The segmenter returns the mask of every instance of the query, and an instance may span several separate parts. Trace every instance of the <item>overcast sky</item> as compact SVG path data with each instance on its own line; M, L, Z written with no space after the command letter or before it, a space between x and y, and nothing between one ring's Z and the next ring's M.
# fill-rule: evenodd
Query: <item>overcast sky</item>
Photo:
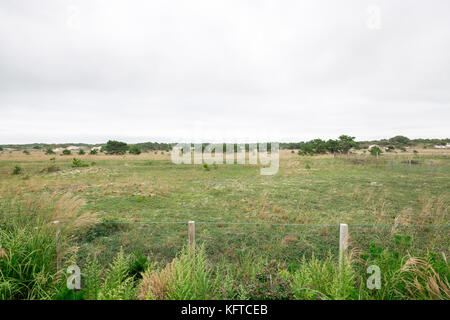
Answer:
M203 0L122 1L104 0L1 0L0 5L0 144L43 142L103 142L111 138L129 142L150 141L296 141L317 138L333 138L343 134L354 135L359 140L391 137L400 134L415 138L445 138L450 136L450 0L329 1Z

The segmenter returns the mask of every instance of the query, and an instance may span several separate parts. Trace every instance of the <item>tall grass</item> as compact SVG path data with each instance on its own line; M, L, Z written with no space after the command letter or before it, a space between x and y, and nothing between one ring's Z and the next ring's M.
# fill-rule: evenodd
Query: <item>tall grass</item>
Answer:
M330 257L320 260L313 256L308 260L304 257L297 268L294 272L284 272L284 277L290 281L295 298L305 300L345 300L358 298L358 289L356 280L357 276L355 271L352 267L350 261L345 260L341 266Z
M142 282L139 291L139 297L142 299L156 299L179 300L202 300L215 298L218 291L218 279L214 276L213 271L207 260L204 247L197 249L186 247L175 259L164 268L160 270L148 270L144 273Z
M80 213L80 208L84 205L83 201L68 194L62 196L55 194L44 193L38 197L31 195L4 200L0 204L0 299L50 299L56 295L58 288L58 283L61 279L61 271L57 269L58 261L69 261L76 251L72 241L81 231L96 221L95 216L85 213Z

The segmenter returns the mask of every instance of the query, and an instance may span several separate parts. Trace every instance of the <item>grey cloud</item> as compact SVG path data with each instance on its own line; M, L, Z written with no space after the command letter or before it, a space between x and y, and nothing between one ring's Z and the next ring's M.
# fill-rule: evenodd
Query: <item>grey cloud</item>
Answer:
M334 137L342 133L354 134L361 139L380 138L403 134L413 137L449 137L448 125L443 121L450 116L450 26L448 1L356 1L236 1L104 1L15 0L1 2L0 10L0 143L53 142L100 142L111 137L131 141L196 139L201 140L282 140L295 141L319 137ZM366 27L369 5L377 5L381 10L381 30L373 30Z

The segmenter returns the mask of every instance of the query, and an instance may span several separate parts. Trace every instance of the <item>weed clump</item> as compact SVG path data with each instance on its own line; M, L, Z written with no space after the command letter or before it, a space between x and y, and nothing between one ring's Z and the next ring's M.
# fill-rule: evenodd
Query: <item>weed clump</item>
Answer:
M22 168L20 166L16 165L13 170L12 173L13 175L17 175L21 173L22 172Z
M88 165L90 164L85 163L81 160L76 158L73 158L72 165L73 168L86 167L90 166Z

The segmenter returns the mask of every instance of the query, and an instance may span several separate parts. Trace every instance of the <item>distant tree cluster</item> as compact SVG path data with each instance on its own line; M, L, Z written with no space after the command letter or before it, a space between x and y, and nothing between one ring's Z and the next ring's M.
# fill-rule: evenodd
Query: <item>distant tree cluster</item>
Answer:
M129 149L129 153L132 154L137 155L141 154L141 150L140 148L136 146L133 146Z
M133 145L138 148L142 151L144 152L153 151L170 151L175 144L164 143L152 142L148 142L144 143L138 143Z
M430 147L436 145L445 145L450 142L450 139L410 139L404 136L399 135L389 139L385 139L368 141L361 141L361 147L367 149L371 145L375 144L386 149L387 152L391 152L396 149L403 151L405 151L407 147L422 145L425 147L429 146Z
M299 155L311 155L331 153L333 154L338 153L342 153L346 154L353 148L359 148L359 143L355 141L355 137L345 135L341 135L338 140L330 139L326 141L321 139L316 139L306 142L301 142L296 145Z

